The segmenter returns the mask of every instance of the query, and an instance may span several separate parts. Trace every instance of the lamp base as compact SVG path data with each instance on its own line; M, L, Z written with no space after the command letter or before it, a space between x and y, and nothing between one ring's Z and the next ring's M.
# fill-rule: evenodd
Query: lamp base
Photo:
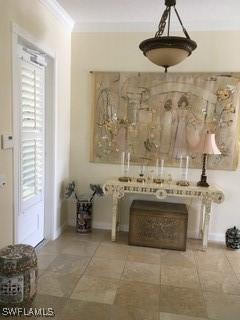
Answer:
M207 176L206 175L202 175L201 178L201 179L197 184L197 186L204 187L209 187L209 184L207 182Z
M197 186L204 187L209 187L209 184L206 182L199 181L197 184Z
M201 179L197 184L197 186L204 187L209 187L209 184L207 182L206 167L207 155L205 152L203 155L203 165L202 170Z

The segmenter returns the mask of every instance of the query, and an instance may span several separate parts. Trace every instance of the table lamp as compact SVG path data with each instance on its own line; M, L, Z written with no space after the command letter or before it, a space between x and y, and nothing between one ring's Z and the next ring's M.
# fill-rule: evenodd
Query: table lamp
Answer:
M209 184L207 183L206 166L207 156L215 154L213 155L221 154L221 153L216 144L215 138L215 134L207 132L202 141L201 146L197 150L203 154L203 165L202 170L201 179L197 184L197 186L205 187L209 187Z

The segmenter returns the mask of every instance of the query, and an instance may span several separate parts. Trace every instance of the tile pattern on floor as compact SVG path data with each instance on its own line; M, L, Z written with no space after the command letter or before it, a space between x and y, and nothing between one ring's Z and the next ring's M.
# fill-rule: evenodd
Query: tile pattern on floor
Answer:
M78 319L81 313L81 320L89 319L94 320L204 320L240 320L240 252L227 250L223 244L211 243L207 252L201 252L201 242L197 240L188 240L187 252L128 246L127 233L120 233L119 241L112 243L110 231L94 230L90 235L80 235L70 228L55 241L50 242L38 250L39 266L40 271L37 297L34 303L38 306L52 305L56 312L56 319Z

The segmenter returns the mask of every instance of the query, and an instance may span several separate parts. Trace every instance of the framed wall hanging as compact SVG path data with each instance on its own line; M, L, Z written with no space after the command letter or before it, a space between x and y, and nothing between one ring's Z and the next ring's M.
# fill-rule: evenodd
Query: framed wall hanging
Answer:
M120 163L122 151L127 151L131 153L131 164L139 164L154 165L157 158L165 159L165 166L178 166L178 157L187 155L191 157L190 165L194 168L201 168L201 156L197 151L204 135L208 131L216 134L216 142L222 154L216 157L209 157L208 167L213 169L228 170L236 170L238 159L239 114L240 80L240 73L166 73L100 72L92 72L94 97L93 110L93 133L92 140L91 161L101 163Z

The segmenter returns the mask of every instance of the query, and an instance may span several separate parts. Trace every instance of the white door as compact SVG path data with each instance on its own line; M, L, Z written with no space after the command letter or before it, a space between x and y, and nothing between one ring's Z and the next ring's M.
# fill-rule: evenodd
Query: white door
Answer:
M28 54L20 55L18 60L19 72L19 125L18 154L19 158L18 179L18 200L17 231L17 243L29 244L35 246L44 239L44 195L45 139L45 96L44 92L45 78L45 72L44 67L28 60Z

